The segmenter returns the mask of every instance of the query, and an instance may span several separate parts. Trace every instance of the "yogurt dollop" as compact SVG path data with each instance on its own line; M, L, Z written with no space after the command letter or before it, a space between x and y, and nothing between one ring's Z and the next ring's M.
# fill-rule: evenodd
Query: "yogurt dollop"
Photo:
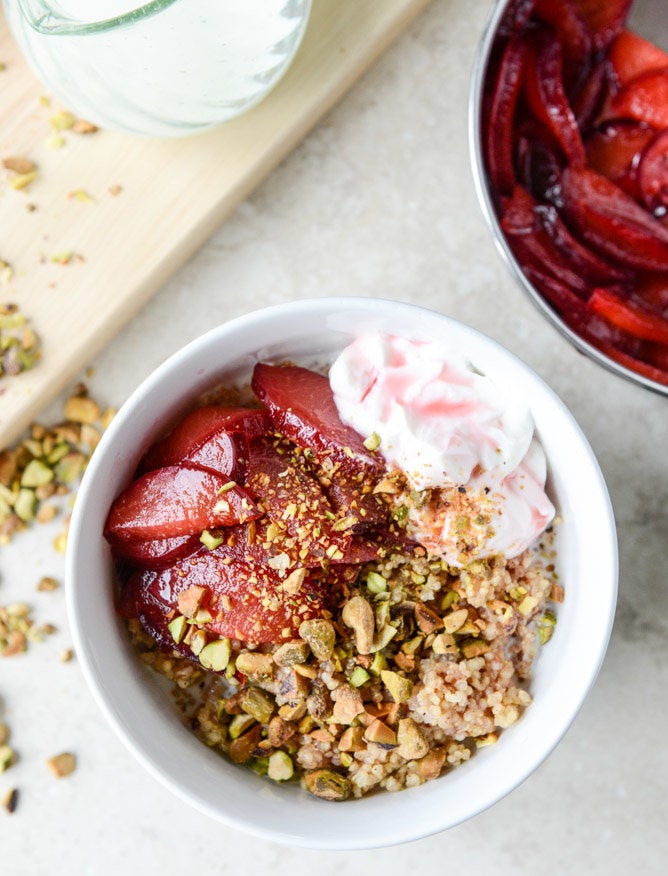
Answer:
M534 424L528 408L520 398L476 369L462 353L434 342L423 342L382 334L364 334L343 350L330 369L330 383L341 419L362 435L378 434L381 450L389 466L402 470L411 491L436 491L436 496L422 506L408 505L412 533L430 552L444 557L451 564L460 566L473 559L501 553L509 559L524 551L541 533L554 517L554 509L545 492L546 468L545 454L534 436Z

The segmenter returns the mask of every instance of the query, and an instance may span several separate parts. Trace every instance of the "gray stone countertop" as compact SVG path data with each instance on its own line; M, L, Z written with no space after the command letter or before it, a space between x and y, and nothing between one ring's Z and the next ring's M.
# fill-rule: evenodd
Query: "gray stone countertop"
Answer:
M92 364L91 390L97 398L118 406L151 370L186 342L220 322L262 306L291 299L332 295L364 295L400 299L432 307L482 330L515 352L542 376L570 407L594 448L608 484L618 524L621 558L619 606L608 654L595 687L563 741L537 772L508 797L470 822L437 836L394 849L347 853L308 852L250 839L206 819L172 796L135 762L105 723L86 688L76 661L60 664L58 654L70 644L62 592L33 594L40 575L63 577L63 561L50 547L49 528L24 533L1 551L2 604L30 596L38 621L54 621L60 631L21 657L0 661L0 719L10 723L20 759L0 780L0 792L14 784L21 789L20 806L12 817L0 811L0 870L10 876L205 873L317 872L322 876L421 873L464 873L468 876L518 876L541 873L590 876L663 872L668 856L668 758L665 751L668 722L668 473L666 400L619 379L581 356L544 320L513 281L493 246L476 201L469 167L466 122L469 76L489 4L470 0L436 0L344 100ZM44 759L60 750L76 750L80 766L71 778L57 783L45 769Z

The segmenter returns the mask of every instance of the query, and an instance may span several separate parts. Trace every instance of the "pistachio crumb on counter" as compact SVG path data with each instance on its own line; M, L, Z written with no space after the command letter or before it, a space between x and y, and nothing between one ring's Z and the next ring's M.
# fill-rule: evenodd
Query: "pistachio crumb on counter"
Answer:
M8 814L13 814L16 810L18 803L18 790L15 788L9 788L0 799L0 805L6 810Z
M63 752L46 760L46 765L54 776L59 779L67 776L74 772L76 768L76 756L68 752Z
M26 436L12 448L0 452L0 545L8 543L15 534L36 522L42 524L53 520L61 511L62 498L73 491L104 431L116 412L110 408L103 411L99 404L89 396L86 386L80 383L65 403L65 420L50 426L34 423ZM59 585L53 578L44 577L38 584L38 591L53 590ZM66 531L55 538L54 547L58 553L65 553Z

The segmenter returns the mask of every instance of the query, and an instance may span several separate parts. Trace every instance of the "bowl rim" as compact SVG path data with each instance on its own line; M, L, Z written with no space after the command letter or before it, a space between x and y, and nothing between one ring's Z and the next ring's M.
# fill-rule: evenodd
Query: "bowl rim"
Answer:
M507 241L500 224L493 202L485 168L481 119L484 88L491 51L499 22L510 0L495 0L495 4L489 14L475 53L468 99L468 131L469 153L474 185L479 206L496 247L509 271L533 304L555 329L579 351L610 372L660 395L668 397L668 387L629 369L612 359L574 332L550 305L526 276Z
M575 718L594 683L604 659L614 619L617 593L618 567L617 542L613 511L604 478L593 451L579 425L567 407L543 379L513 353L485 334L445 315L421 306L385 299L354 297L331 297L287 302L251 312L216 327L195 339L174 353L145 379L132 393L120 409L101 441L84 476L72 517L66 560L66 602L73 642L86 682L103 715L128 750L160 782L177 796L208 816L234 828L270 841L316 849L349 850L383 847L419 839L457 825L482 812L514 790L545 760L563 737ZM86 637L78 600L77 545L85 530L86 508L91 485L106 456L107 447L112 448L118 434L122 432L125 421L180 363L213 340L249 326L259 319L270 319L276 315L312 313L326 315L337 309L368 311L385 305L438 318L480 339L497 353L510 358L512 366L521 368L529 379L565 417L595 479L605 516L602 528L609 551L602 617L606 621L598 626L598 642L593 650L597 657L578 681L577 695L538 754L525 762L504 782L502 790L474 803L455 821L444 814L438 826L413 824L403 833L387 836L377 831L371 840L363 835L346 838L334 845L327 837L309 837L289 835L266 825L249 821L229 808L225 811L210 805L189 788L182 786L154 751L145 749L130 727L115 710L99 675L95 654ZM224 354L219 369L225 371ZM350 801L348 805L360 804L364 801Z

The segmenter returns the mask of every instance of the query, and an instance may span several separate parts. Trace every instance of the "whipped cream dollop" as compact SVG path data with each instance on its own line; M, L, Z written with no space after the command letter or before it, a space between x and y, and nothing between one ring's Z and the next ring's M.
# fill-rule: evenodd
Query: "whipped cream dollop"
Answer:
M523 399L478 370L462 352L434 342L417 341L384 334L362 334L340 354L331 367L329 377L340 418L365 437L375 434L380 438L380 449L389 467L402 470L411 491L436 491L437 498L424 504L414 503L408 506L411 532L430 552L441 556L458 567L473 559L499 554L512 558L526 549L547 528L555 511L545 492L546 457L534 434L533 419Z

